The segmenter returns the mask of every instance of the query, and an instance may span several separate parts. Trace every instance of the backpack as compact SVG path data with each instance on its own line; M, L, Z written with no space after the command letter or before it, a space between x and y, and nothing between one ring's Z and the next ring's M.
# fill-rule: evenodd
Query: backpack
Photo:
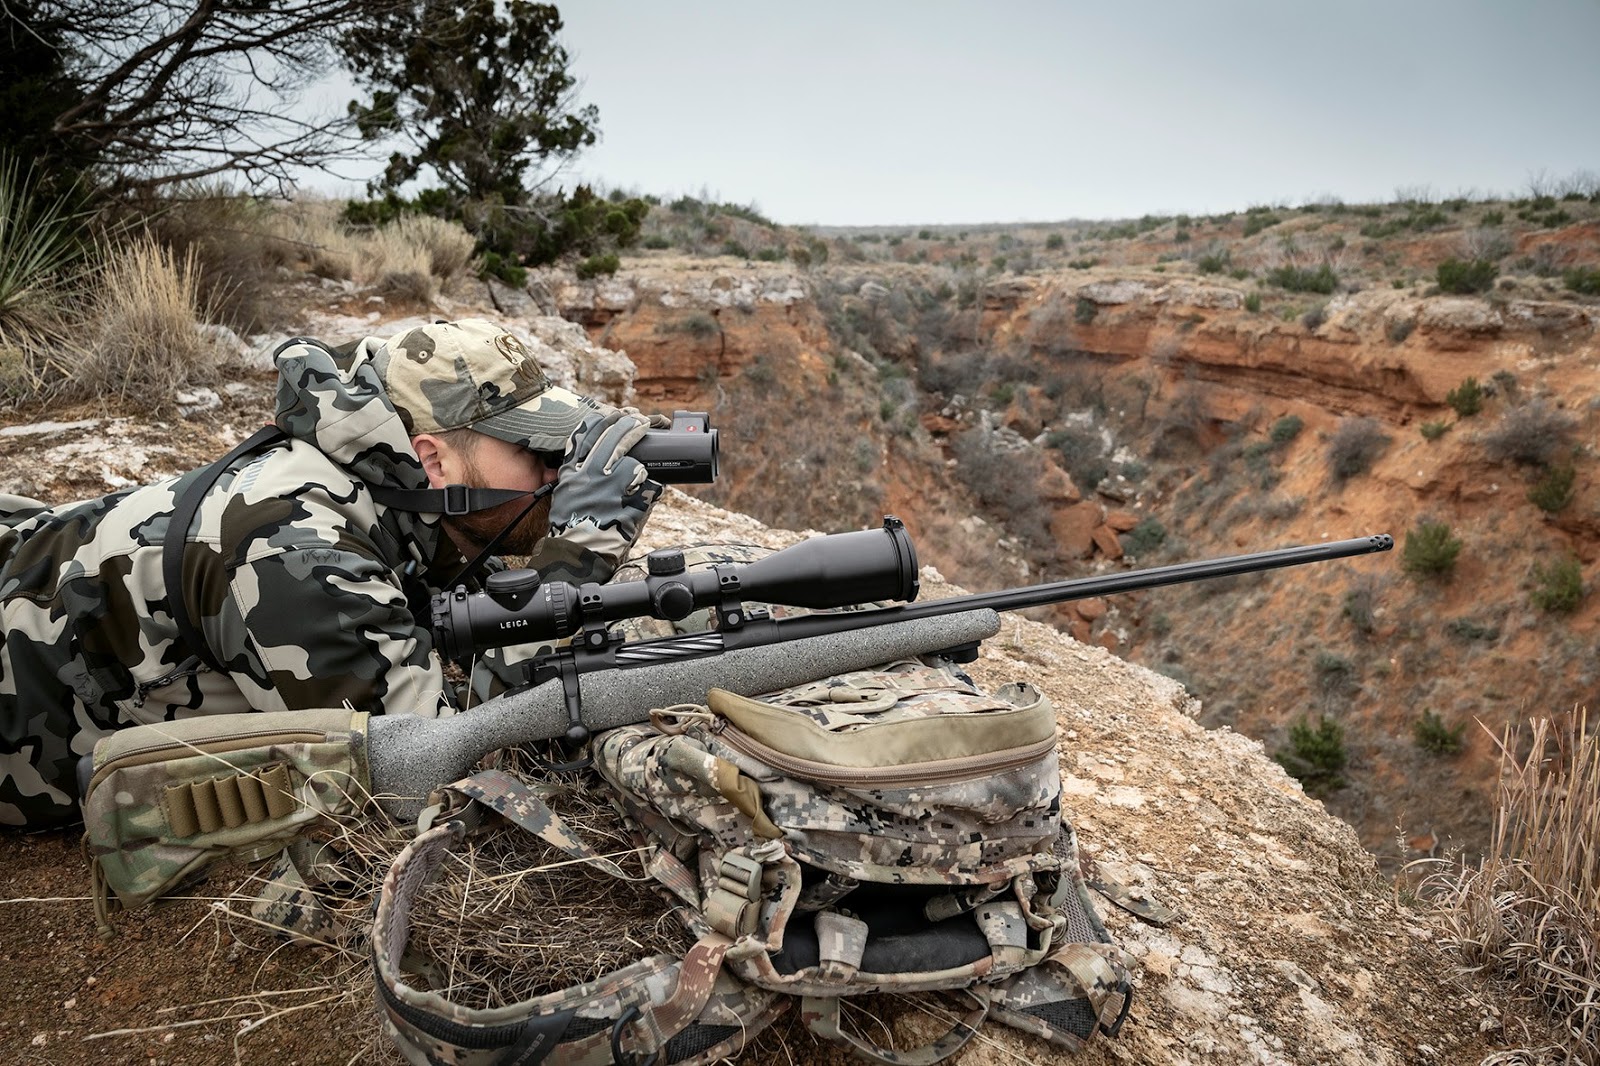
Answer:
M676 918L695 940L681 958L660 954L578 986L500 1008L468 1009L422 986L406 964L410 910L432 871L493 810L606 875L623 874L575 835L545 801L549 788L499 771L485 771L443 790L420 835L392 865L378 899L372 942L384 1027L414 1063L707 1063L737 1054L761 1028L795 1005L809 1031L883 1063L937 1063L961 1049L987 1017L1075 1051L1099 1033L1116 1034L1129 1008L1128 960L1111 942L1086 893L1071 827L1062 822L1054 708L1032 685L1011 684L988 696L947 660L923 658L833 677L756 700L712 689L705 704L661 708L649 724L612 729L593 740L594 768L649 858L647 867ZM954 997L962 1006L950 1030L922 1048L891 1050L841 1024L842 1000L882 992Z

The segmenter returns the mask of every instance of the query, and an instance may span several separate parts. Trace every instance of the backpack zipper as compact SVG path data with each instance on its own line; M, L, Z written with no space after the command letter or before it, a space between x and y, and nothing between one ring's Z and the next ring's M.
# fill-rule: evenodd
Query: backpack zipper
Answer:
M859 786L891 786L909 784L940 784L985 776L1026 765L1045 756L1056 747L1057 738L1053 736L1024 746L989 753L887 767L841 767L793 756L776 750L750 736L725 719L720 718L712 728L714 733L732 748L793 777L828 784Z

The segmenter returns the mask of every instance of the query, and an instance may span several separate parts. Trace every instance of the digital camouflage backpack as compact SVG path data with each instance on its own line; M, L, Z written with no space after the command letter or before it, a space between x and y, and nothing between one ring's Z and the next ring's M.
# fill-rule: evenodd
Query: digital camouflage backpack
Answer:
M426 987L406 961L412 909L432 872L489 810L503 815L605 875L624 875L580 840L545 802L546 788L491 770L450 786L386 877L374 920L373 951L385 1028L414 1063L705 1063L734 1055L784 1010L796 1007L809 1030L881 1063L935 1063L958 1051L988 1017L1074 1051L1098 1033L1116 1034L1129 1006L1128 964L1098 919L1080 874L1074 834L1061 817L1055 715L1051 702L1029 684L1011 684L988 696L947 660L926 658L833 677L756 700L713 689L704 704L661 708L650 723L607 731L593 740L594 767L641 844L662 896L696 943L681 957L657 955L583 985L495 1009L469 1009ZM956 1000L949 1031L920 1049L887 1049L840 1024L841 1000L878 992ZM729 561L727 547L697 549L697 562Z

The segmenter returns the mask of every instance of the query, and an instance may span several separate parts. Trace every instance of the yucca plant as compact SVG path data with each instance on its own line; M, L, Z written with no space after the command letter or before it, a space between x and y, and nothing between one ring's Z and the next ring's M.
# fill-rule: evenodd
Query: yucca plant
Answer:
M1587 729L1586 715L1580 711L1560 724L1540 718L1527 727L1507 727L1497 740L1501 755L1497 813L1490 852L1475 865L1444 863L1422 882L1423 894L1436 901L1444 927L1443 942L1459 956L1461 971L1501 983L1522 998L1545 1007L1566 1035L1571 1061L1593 1062L1600 1058L1600 735Z
M67 345L79 293L92 267L79 238L86 215L72 208L66 196L42 196L30 170L24 173L16 161L0 153L0 402L43 398L60 375L60 357Z

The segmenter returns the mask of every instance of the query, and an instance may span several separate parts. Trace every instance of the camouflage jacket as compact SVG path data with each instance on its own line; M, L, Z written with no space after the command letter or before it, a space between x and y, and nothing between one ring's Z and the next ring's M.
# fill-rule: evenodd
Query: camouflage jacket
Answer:
M520 680L516 666L538 650L524 645L486 654L473 664L469 694L448 684L430 632L411 611L463 564L436 516L377 505L367 486L428 487L401 418L380 383L372 362L388 356L374 338L337 357L317 345L293 343L280 351L277 424L291 439L235 464L215 481L188 531L182 582L188 613L226 673L206 670L179 638L163 580L162 551L177 498L199 471L93 500L54 508L17 497L0 498L0 825L42 828L78 821L74 765L101 737L120 727L214 713L337 707L435 716L487 697Z

